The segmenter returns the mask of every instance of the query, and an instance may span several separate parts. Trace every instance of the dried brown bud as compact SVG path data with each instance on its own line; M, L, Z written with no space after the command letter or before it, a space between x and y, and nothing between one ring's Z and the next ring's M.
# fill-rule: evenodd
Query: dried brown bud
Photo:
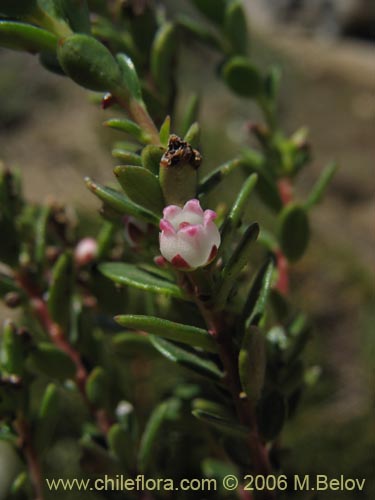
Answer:
M164 167L179 166L189 164L196 169L200 166L202 159L201 154L188 143L184 141L176 135L171 135L168 144L168 148L161 159L160 165Z

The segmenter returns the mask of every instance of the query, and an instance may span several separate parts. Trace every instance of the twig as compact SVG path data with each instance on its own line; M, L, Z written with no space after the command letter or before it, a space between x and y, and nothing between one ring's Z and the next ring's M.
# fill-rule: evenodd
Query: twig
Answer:
M23 452L26 459L27 465L36 496L34 500L44 500L43 483L43 479L41 467L37 454L33 446L29 425L24 416L20 413L14 423L15 430L17 431L19 438L19 445Z
M86 391L86 384L88 377L88 373L82 361L80 354L70 343L61 327L53 321L50 315L47 304L35 286L29 282L25 276L20 273L17 277L19 283L30 297L32 306L36 316L51 340L61 351L65 352L74 363L76 367L75 379L79 390L84 400L90 411L94 416L98 426L104 435L106 436L112 424L112 421L106 410L102 408L95 408L88 399Z

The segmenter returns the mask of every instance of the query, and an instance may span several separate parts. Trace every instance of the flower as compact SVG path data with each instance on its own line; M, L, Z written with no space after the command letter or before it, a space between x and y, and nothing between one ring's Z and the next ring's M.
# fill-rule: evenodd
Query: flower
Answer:
M220 244L220 234L218 229L213 221L216 217L216 213L211 210L207 210L203 211L197 199L193 199L186 202L183 208L175 205L170 205L165 208L163 212L163 218L160 222L160 250L163 257L177 268L183 270L192 270L207 265L216 257L218 248Z
M92 238L86 237L79 241L74 251L74 257L75 261L78 266L84 266L92 262L96 258L98 247L96 240Z

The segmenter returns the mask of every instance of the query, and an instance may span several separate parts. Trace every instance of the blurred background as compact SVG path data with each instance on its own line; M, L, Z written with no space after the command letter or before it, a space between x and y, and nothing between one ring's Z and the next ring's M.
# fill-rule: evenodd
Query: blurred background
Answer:
M303 198L327 161L335 159L341 166L324 201L313 213L313 238L307 254L293 269L292 281L296 303L310 315L315 325L315 335L307 351L308 363L320 366L320 381L305 397L300 411L285 433L284 444L288 452L285 458L286 469L294 473L368 478L364 494L340 493L340 498L375 498L375 486L371 479L375 465L374 404L375 317L374 266L375 235L374 228L375 148L375 2L370 0L246 0L252 34L252 53L257 62L264 66L276 64L281 68L283 77L280 113L284 129L289 134L304 124L309 130L314 153L313 163L300 177L297 191ZM7 166L20 168L23 173L25 193L30 200L39 201L51 197L74 207L81 218L95 218L98 204L84 186L83 177L88 175L102 182L113 182L110 148L115 132L102 131L101 124L109 115L90 102L85 92L63 78L47 73L33 56L0 50L0 158ZM245 144L251 144L245 124L260 117L250 103L230 96L223 84L215 78L215 58L212 53L194 45L185 50L180 75L183 90L179 103L182 108L187 89L200 91L204 105L201 116L204 169L209 170L228 159ZM230 201L232 195L225 190L216 189L215 198ZM233 177L233 195L242 179ZM254 217L261 216L254 204ZM0 318L8 314L2 308ZM320 498L333 498L331 493Z

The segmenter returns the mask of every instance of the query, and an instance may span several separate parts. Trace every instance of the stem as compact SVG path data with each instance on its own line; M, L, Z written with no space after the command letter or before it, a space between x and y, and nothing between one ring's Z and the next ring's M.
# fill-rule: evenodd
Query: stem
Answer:
M225 319L223 313L212 311L210 307L199 299L199 283L195 283L193 273L187 273L187 276L193 288L195 301L205 321L209 331L216 341L218 346L219 355L225 371L225 381L230 392L235 406L238 417L240 422L249 429L249 436L247 444L253 464L254 474L267 476L272 473L272 469L266 448L259 434L256 420L255 409L253 405L248 398L242 397L243 393L239 376L238 363L238 357L231 341L232 337L225 324ZM264 491L259 493L259 499L264 500L272 500L276 497L274 491Z
M154 122L150 116L147 110L142 103L133 98L128 96L127 92L121 91L115 94L116 100L127 112L134 121L141 127L144 132L150 136L150 143L159 146L161 146L160 138L158 130Z
M35 8L32 13L25 18L31 23L37 25L55 34L60 37L65 37L70 35L73 33L69 26L65 22L61 20L61 21L51 16L43 9L37 4Z
M112 420L105 409L93 407L88 398L86 392L86 385L88 377L88 373L82 361L80 354L70 343L60 325L54 322L50 315L47 304L43 299L37 289L25 277L20 274L17 278L19 283L29 296L34 311L39 321L51 340L58 348L66 353L74 363L76 367L76 373L75 378L77 386L84 400L90 411L94 416L98 426L104 435L106 436L112 424Z
M20 447L24 454L32 483L35 491L35 500L44 500L42 471L38 456L33 446L29 424L20 412L14 424L14 426L18 434L20 441Z

